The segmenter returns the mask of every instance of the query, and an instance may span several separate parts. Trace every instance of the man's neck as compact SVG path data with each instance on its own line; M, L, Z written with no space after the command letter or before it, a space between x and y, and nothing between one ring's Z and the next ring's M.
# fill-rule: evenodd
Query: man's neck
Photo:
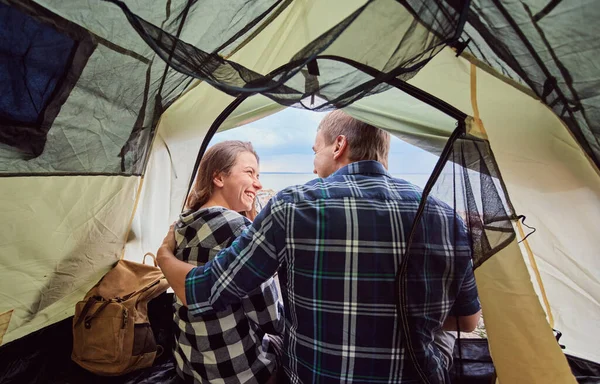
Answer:
M342 159L341 159L336 162L336 168L334 172L336 172L340 169L343 168L352 163L353 162L346 158Z

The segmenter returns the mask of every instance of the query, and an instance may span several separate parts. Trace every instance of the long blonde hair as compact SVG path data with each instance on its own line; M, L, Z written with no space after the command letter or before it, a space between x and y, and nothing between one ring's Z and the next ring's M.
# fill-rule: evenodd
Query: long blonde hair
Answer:
M259 158L251 143L235 140L231 140L215 144L206 151L200 163L193 187L186 201L186 209L197 210L201 208L210 198L214 191L213 179L220 173L228 175L235 164L238 154L245 152L251 152L256 158L258 164Z

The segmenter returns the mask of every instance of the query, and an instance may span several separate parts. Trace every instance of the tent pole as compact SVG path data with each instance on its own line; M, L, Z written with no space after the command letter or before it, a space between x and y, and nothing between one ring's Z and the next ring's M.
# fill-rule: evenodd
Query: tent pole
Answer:
M322 55L315 58L337 61L347 64L379 80L375 85L385 83L397 88L415 98L435 108L460 122L464 122L468 115L458 109L452 105L414 86L404 81L397 78L402 72L397 69L408 70L400 67L388 73L384 73L374 68L350 59L339 56L331 55Z

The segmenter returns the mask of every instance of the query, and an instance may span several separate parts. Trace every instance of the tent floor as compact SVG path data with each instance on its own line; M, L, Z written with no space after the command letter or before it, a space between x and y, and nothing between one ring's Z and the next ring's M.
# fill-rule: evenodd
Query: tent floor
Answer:
M9 384L38 383L88 383L92 384L175 383L183 382L176 375L173 354L166 352L156 360L153 367L118 377L101 377L88 372L71 361L72 335L71 331L72 317L62 321L1 347L0 348L0 383ZM494 369L486 339L461 339L462 358L458 358L458 348L455 348L455 362L459 365L451 370L456 376L453 383L478 384L490 384L494 376ZM172 294L164 294L149 303L149 314L157 342L163 346L166 351L171 351L173 346L172 329ZM585 360L567 356L572 369L579 383L600 383L600 365Z

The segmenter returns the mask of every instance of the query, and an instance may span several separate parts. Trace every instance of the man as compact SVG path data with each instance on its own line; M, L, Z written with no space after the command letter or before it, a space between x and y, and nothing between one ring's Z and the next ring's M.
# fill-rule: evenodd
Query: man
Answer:
M224 309L258 287L278 271L285 308L284 354L283 365L286 374L292 383L359 382L417 382L419 375L411 363L396 306L396 276L421 196L421 190L405 181L392 178L386 170L390 139L388 133L354 119L341 111L335 111L326 116L320 124L313 149L315 153L314 171L320 178L301 186L290 187L278 193L259 214L251 227L211 262L202 267L192 268L172 257L173 239L168 235L158 252L159 264L173 288L192 314ZM411 338L425 364L421 367L430 382L444 382L448 374L442 355L433 342L433 334L441 329L471 331L477 323L480 308L470 259L469 241L462 223L448 206L431 199L432 209L426 209L422 219L438 227L415 233L410 264L419 266L407 282L410 322L418 325Z

